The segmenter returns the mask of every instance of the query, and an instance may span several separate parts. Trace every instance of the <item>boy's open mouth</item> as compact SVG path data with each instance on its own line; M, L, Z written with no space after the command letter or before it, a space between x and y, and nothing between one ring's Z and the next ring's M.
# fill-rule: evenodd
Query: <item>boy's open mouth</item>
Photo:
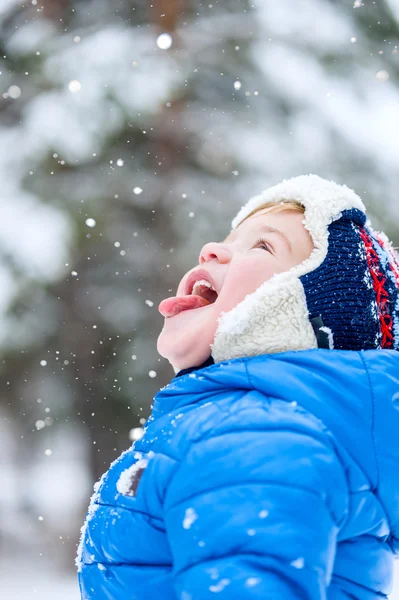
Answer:
M187 295L171 297L166 299L161 302L158 308L159 312L165 317L171 317L176 315L183 311L195 309L204 307L215 302L218 296L212 285L208 281L201 279L194 283L191 293Z

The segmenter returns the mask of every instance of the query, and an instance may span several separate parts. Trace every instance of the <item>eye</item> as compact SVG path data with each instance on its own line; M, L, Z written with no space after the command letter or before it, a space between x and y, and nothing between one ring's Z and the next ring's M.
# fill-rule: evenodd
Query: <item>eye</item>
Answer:
M271 253L272 253L272 248L263 238L259 238L253 247L254 248L261 246L262 247L267 251Z

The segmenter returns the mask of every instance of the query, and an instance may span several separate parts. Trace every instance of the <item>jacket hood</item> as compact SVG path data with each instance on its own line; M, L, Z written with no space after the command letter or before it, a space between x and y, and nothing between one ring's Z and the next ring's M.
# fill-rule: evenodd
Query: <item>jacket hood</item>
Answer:
M399 353L392 350L377 350L355 351L312 349L232 359L187 372L176 377L155 396L151 419L157 419L177 409L183 412L195 403L216 402L234 390L257 390L267 398L275 398L297 403L323 423L352 460L348 461L352 464L349 475L355 489L357 479L366 476L370 489L378 497L390 527L389 542L394 552L399 554Z

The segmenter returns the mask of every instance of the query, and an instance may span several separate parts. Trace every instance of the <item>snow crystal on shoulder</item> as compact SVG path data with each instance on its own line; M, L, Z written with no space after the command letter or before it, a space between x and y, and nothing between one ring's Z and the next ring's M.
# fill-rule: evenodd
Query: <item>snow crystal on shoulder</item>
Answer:
M304 559L303 557L299 557L291 562L290 565L298 569L300 569L304 568Z
M224 578L225 579L221 579L217 584L209 586L209 590L212 592L219 592L223 591L224 588L231 583L230 579Z
M248 587L253 587L257 585L261 582L260 578L255 577L251 577L246 580L245 585Z
M185 516L183 522L183 528L185 529L189 529L192 525L198 518L198 516L196 512L193 508L187 508L185 512Z
M117 490L120 494L134 496L135 494L131 488L132 482L139 470L145 469L148 464L148 459L139 459L135 464L131 466L127 469L122 472L116 484Z

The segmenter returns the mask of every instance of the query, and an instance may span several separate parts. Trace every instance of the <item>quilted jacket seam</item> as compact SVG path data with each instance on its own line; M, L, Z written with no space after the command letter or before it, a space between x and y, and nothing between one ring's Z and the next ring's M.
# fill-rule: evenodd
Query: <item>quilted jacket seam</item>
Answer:
M202 565L205 563L211 562L215 563L215 561L220 560L224 560L227 558L232 557L237 558L237 556L255 556L260 558L265 559L265 554L263 552L259 552L246 550L239 550L236 552L229 552L219 556L210 558L205 560L202 559L189 565L187 565L183 568L174 572L174 576L179 576L183 574L194 567ZM279 556L269 553L268 552L266 558L270 558L278 563L285 565L290 565L289 559L285 560ZM302 569L306 569L313 572L325 574L323 570L313 567L312 569L309 565L305 565ZM292 566L293 569L297 567Z
M208 493L241 486L245 485L252 486L257 485L261 486L278 487L290 489L294 489L297 491L309 493L309 494L322 501L337 529L339 526L336 519L332 511L325 501L322 495L307 487L299 485L295 485L290 483L284 483L270 480L266 481L246 480L245 483L239 482L221 485L212 488L201 490L201 493L195 493L169 506L167 510L177 507L193 499Z
M82 565L86 567L96 567L100 564L108 568L119 567L123 566L133 567L131 566L142 568L151 567L162 568L166 568L172 570L173 567L171 563L159 564L153 564L147 563L143 564L130 562L115 562L111 563L103 561L96 561L90 563L86 562L82 562Z
M379 470L379 465L375 435L375 398L374 391L369 370L366 362L364 358L363 353L359 353L367 376L370 390L372 415L371 416L372 420L371 427L371 434L372 438L373 450L375 460L376 468L376 482L375 486L372 491L378 490L380 477Z
M138 510L134 508L130 508L117 503L113 504L101 501L96 501L92 504L99 506L111 508L118 510L125 510L131 513L138 514L145 516L155 521L159 521L163 522L162 518L160 517L155 517L146 512L142 510ZM123 494L119 495L123 496Z
M326 433L322 430L318 430L319 436L310 435L309 433L298 432L295 428L283 427L276 423L273 428L251 429L245 428L238 430L234 430L234 433L242 432L259 433L264 433L269 431L273 431L293 433L309 437L326 447L332 452L333 452L344 473L348 491L348 500L350 490L348 482L348 474L337 453L334 444L327 435L328 445L326 443ZM231 433L231 431L225 432L218 432L212 431L212 435L208 437L205 435L199 439L191 442L185 454L185 457L193 446L195 444L210 440L213 438L220 438ZM346 510L339 520L332 518L338 529L341 529L350 511ZM177 473L182 463L182 459L176 466L174 473L171 476L168 483L168 489ZM165 500L168 493L167 489L163 500L165 505ZM330 507L326 505L327 508L331 515ZM286 487L290 487L290 484L286 484ZM285 484L277 484L281 486ZM171 508L169 505L168 510ZM207 491L212 491L211 489Z

